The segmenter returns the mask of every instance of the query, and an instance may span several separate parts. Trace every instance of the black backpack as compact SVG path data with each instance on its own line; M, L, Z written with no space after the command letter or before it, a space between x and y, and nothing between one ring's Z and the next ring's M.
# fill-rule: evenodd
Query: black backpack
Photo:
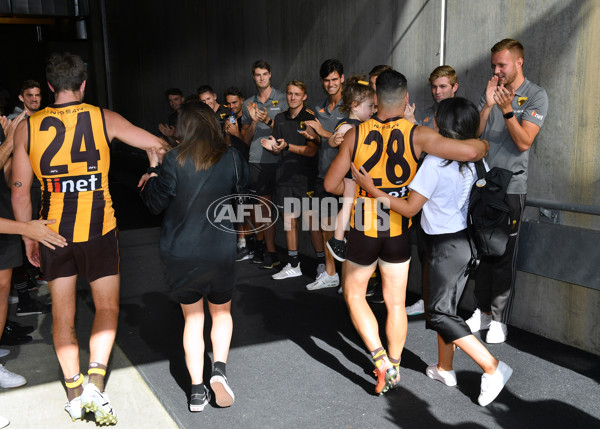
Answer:
M509 209L506 199L506 191L513 174L521 174L523 170L516 173L496 166L487 172L482 160L475 162L477 179L471 190L468 209L467 226L469 236L474 245L476 253L471 245L472 261L476 266L481 256L499 256L504 255L512 227Z

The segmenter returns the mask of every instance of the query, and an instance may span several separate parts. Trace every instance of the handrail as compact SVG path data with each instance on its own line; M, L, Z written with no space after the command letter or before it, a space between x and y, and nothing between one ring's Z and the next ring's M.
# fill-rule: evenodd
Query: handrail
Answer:
M556 201L549 200L533 199L527 198L526 202L526 206L537 207L548 209L552 209L556 210L573 212L591 215L600 215L600 207L596 206L573 203L568 203Z

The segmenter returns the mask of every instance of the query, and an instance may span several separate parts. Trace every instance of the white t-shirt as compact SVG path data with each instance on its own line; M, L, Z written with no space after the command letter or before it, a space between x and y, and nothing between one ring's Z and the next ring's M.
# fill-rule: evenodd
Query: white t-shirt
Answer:
M445 166L446 160L431 155L427 155L409 186L411 190L423 195L427 200L422 209L421 226L426 233L432 235L451 233L461 231L467 227L466 220L469 196L473 184L476 179L476 172L474 164L470 162L459 171L459 164L456 160Z

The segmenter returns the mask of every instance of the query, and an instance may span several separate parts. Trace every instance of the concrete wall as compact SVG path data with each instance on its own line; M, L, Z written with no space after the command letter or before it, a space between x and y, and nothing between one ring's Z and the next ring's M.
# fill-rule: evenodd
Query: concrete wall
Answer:
M298 78L308 83L310 102L322 97L318 74L319 64L328 57L336 57L344 63L347 75L353 72L367 72L376 64L389 63L407 76L412 100L420 110L432 103L427 81L428 75L439 63L441 0L357 0L353 1L329 0L196 2L188 1L165 3L158 0L106 3L111 80L115 110L154 132L157 122L166 120L168 109L162 93L166 87L180 86L186 94L205 82L213 85L220 95L229 85L238 85L248 94L254 93L249 66L255 59L264 58L273 65L273 84L280 89L289 79ZM525 76L547 89L551 106L545 124L530 152L529 197L600 206L599 118L600 82L595 73L600 69L600 26L600 0L448 0L446 10L446 63L455 67L459 75L459 94L477 102L490 76L490 46L506 37L518 38L525 46ZM535 333L600 354L600 292L534 275L519 273L512 321L514 325ZM600 229L599 217L562 213L563 224L595 229ZM527 217L537 219L537 210L527 209Z

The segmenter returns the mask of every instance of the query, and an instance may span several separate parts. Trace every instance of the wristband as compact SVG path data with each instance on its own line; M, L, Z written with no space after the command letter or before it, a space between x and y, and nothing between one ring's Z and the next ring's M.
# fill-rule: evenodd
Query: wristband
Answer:
M160 164L156 166L150 166L146 171L146 173L151 174L153 173L158 174L158 173L160 169Z
M284 149L282 150L289 151L290 145L290 144L286 142L286 145Z
M503 114L504 119L508 119L507 120L513 117L514 117L514 112L513 111Z
M273 119L269 118L269 120L266 124L270 127L272 125L273 121Z

